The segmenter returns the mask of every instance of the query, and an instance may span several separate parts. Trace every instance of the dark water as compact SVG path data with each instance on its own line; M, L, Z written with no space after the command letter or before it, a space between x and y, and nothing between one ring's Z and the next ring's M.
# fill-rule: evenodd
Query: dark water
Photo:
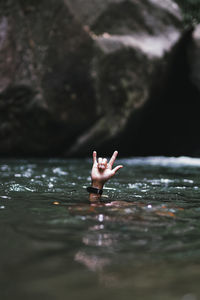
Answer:
M85 300L120 299L163 300L167 299L194 300L200 299L200 160L188 158L147 158L123 160L124 168L114 179L107 184L104 197L99 205L91 205L84 187L89 185L89 174L92 163L88 160L41 160L1 161L0 168L0 263L0 299L44 300L81 299Z

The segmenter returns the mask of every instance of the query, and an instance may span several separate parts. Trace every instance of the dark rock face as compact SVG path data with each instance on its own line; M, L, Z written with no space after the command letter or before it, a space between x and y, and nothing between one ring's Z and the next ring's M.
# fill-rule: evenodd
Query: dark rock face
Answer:
M31 1L6 1L0 4L0 55L1 59L0 84L0 120L0 140L1 144L0 153L14 155L18 154L41 155L59 153L61 147L69 145L73 139L90 126L96 118L93 87L91 81L88 66L93 55L93 42L89 35L83 30L81 25L74 18L65 4L60 1L41 1L37 2ZM94 116L89 112L94 110Z
M194 30L192 34L192 38L191 41L188 46L188 54L189 68L189 72L190 80L199 91L200 93L200 25L198 25Z
M83 0L44 0L37 2L29 0L10 0L0 4L0 154L7 155L69 155L73 156L88 155L94 147L98 150L107 151L117 147L125 154L137 154L130 140L137 142L143 109L152 99L152 95L156 98L161 88L165 86L168 67L174 55L176 46L182 38L182 24L178 7L170 0L163 1L151 0L138 1L134 0Z
M135 141L138 123L136 114L139 109L140 111L150 99L152 91L164 84L168 65L170 60L173 55L173 49L180 39L182 34L182 29L181 20L177 6L170 1L161 4L161 1L102 1L102 4L98 6L98 12L94 13L96 5L95 1L87 1L86 12L82 9L79 13L78 18L83 22L88 22L96 48L95 55L93 59L93 75L96 89L97 101L97 106L100 118L86 133L80 136L67 153L72 154L80 153L84 154L88 154L88 149L92 147L104 151L111 151L115 148L119 149L124 155L129 154L135 154L134 145L129 144L129 139ZM69 1L74 9L75 14L77 6L81 4L81 0ZM134 124L129 131L127 127L131 119ZM86 17L89 13L93 18ZM121 139L125 136L126 140Z
M188 109L187 114L187 125L190 132L190 136L189 143L192 150L192 155L196 156L200 156L200 147L199 136L200 120L199 116L200 106L200 25L197 25L192 32L191 36L186 48L187 52L186 53L186 59L188 63L188 83L190 86L190 94L188 95L187 108Z

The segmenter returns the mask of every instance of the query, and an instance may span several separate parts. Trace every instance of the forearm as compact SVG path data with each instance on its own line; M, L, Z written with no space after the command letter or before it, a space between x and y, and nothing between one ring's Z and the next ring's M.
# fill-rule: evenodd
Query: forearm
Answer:
M96 188L102 190L104 185L105 184L99 181L93 181L92 179L91 186L91 187ZM89 199L92 203L92 201L96 201L100 199L101 197L101 195L99 194L94 193L90 193L89 195Z

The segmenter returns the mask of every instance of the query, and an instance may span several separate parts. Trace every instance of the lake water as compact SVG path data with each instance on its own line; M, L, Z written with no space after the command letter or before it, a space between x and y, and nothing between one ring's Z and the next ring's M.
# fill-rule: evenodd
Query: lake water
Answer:
M200 159L182 157L180 158L149 157L117 160L125 166L107 185L101 203L95 205L90 203L85 189L90 183L91 160L0 160L0 299L43 300L100 300L105 299L165 300L196 300L200 298Z

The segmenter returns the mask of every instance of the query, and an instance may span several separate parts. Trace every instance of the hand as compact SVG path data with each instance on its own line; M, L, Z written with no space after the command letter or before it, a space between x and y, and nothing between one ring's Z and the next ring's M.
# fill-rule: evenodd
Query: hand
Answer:
M118 153L116 150L113 154L109 162L110 163L108 163L106 158L98 158L98 163L97 160L97 153L95 150L93 153L93 165L91 173L92 185L92 186L97 188L102 189L105 182L115 175L117 171L123 167L122 165L119 165L113 169L112 168L118 154Z

